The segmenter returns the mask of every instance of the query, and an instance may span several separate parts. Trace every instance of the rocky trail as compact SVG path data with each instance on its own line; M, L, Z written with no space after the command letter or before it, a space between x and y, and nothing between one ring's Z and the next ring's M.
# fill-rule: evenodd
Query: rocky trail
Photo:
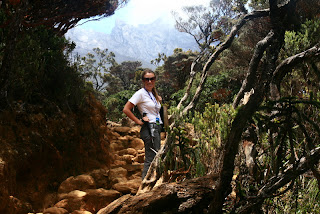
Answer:
M105 207L113 201L126 194L136 194L141 182L141 175L144 159L144 143L139 137L140 127L136 126L130 127L125 127L118 125L120 124L109 123L107 136L110 141L110 155L112 156L113 162L109 168L103 168L94 170L85 174L70 177L61 183L57 193L48 195L45 199L45 206L42 213L47 214L63 214L67 213L76 214L85 214L96 213L101 209Z

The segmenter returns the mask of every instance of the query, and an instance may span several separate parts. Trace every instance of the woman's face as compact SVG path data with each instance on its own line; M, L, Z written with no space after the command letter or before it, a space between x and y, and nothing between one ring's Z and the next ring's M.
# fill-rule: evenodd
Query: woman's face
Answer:
M152 91L152 90L155 86L155 81L156 79L154 74L152 73L146 73L144 76L143 80L144 86L148 91Z

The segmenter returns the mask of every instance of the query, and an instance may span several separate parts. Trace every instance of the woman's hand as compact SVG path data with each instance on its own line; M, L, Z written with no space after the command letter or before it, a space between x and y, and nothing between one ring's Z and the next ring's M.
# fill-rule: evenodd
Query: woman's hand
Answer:
M148 117L146 116L145 115L142 119L143 121L148 122L150 121Z
M140 122L137 123L137 124L142 126L144 123L143 121L139 120Z

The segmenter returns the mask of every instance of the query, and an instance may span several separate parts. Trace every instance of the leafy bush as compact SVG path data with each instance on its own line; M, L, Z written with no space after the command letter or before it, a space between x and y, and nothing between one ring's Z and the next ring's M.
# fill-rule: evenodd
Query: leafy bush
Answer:
M125 116L122 111L124 106L131 97L135 92L136 91L133 91L125 90L112 95L106 98L103 102L103 103L107 110L107 119L111 120L112 121L118 121L124 117ZM134 113L137 115L138 111L137 110L137 108Z
M220 150L228 135L228 131L231 124L235 115L235 111L232 106L233 105L227 104L222 105L216 104L211 104L207 103L205 108L204 108L203 112L196 112L192 118L192 123L194 126L195 137L198 141L199 145L201 148L201 161L205 164L209 171L215 170L218 163L219 158Z
M36 28L31 28L25 31L21 37L17 40L16 49L11 67L10 71L7 71L9 75L6 80L7 84L6 93L7 99L12 101L17 100L35 104L40 103L44 100L49 100L54 102L58 105L70 108L77 108L79 103L83 101L84 93L84 83L77 69L69 63L67 53L70 49L74 48L74 44L69 42L63 37L57 36L54 32L43 27Z
M292 189L285 194L275 198L267 200L266 204L266 208L269 212L281 214L290 213L304 214L305 213L319 213L320 205L320 194L317 181L315 178L311 178L306 174L297 179L296 183Z
M203 89L200 96L199 100L195 109L195 111L201 111L205 108L207 103L213 104L217 103L221 104L228 103L232 102L232 99L240 87L241 85L237 83L232 80L232 75L233 71L228 71L230 72L225 72L218 75L210 76L207 79ZM184 95L186 89L182 89L171 95L170 106L177 106L178 103ZM190 95L188 99L187 99L185 103L189 103L191 100L197 89L196 87L199 83L200 79L199 74L194 82L192 87L190 91Z
M185 177L189 178L194 177L202 176L209 172L213 172L217 169L217 165L220 157L222 145L228 133L228 129L233 119L235 112L231 105L207 104L203 112L195 112L193 116L189 116L189 118L182 118L175 121L175 125L172 129L168 130L168 151L165 159L162 164L161 168L168 180L180 180ZM171 107L170 111L171 113L175 112L176 115L180 113L175 109Z

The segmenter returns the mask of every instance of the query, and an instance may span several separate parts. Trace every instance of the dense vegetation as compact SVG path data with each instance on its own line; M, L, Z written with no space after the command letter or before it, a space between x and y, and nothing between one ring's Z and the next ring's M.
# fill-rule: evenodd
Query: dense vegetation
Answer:
M179 181L212 173L219 176L214 197L216 201L209 206L212 213L218 213L222 210L233 213L286 213L290 212L313 213L319 209L319 197L320 175L318 167L319 155L320 62L319 57L320 26L319 15L320 2L316 0L264 1L213 0L209 8L199 6L185 8L186 21L176 14L177 29L193 36L200 47L198 51L175 49L170 57L162 54L152 62L157 64L157 88L165 103L169 106L171 124L164 149L155 168L157 178L163 177L165 181ZM117 5L112 1L91 1L92 7L89 13L83 13L81 2L69 1L74 7L60 5L60 1L51 1L55 9L36 2L31 6L23 1L10 1L1 4L0 17L0 52L0 108L2 113L14 112L27 105L30 113L41 112L50 124L51 118L60 117L67 111L75 117L74 121L84 121L85 115L92 121L74 129L63 128L64 139L58 140L56 131L53 144L56 152L63 152L70 156L72 149L84 148L102 140L103 129L98 129L105 118L94 121L92 106L100 109L99 114L105 113L98 104L92 105L92 93L107 109L106 118L115 121L123 119L122 108L134 92L141 87L140 75L143 69L139 61L116 62L114 53L96 48L85 56L71 60L70 56L75 44L60 36L83 18L100 14L111 15ZM25 143L38 145L41 138L33 137L31 141L19 140ZM66 145L73 137L79 141ZM64 16L72 11L75 17ZM43 106L35 110L29 106ZM0 124L5 128L4 116ZM50 11L45 18L40 15Z
M71 175L75 175L88 170L108 165L111 161L107 150L109 143L105 137L106 133L105 118L106 110L94 97L86 84L81 71L70 58L70 54L76 44L66 40L63 35L67 30L73 27L79 20L93 16L110 16L118 6L117 1L24 1L13 1L0 1L0 146L0 213L24 213L35 212L43 209L44 196L56 191L60 182Z

